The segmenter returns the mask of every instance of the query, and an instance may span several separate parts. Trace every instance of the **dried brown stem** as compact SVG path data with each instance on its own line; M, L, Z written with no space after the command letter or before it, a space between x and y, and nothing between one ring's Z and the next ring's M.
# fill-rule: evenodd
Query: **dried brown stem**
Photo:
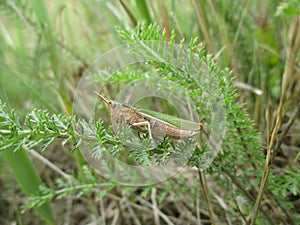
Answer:
M273 160L272 161L274 151L274 147L279 148L281 143L279 141L277 146L276 141L280 127L281 128L286 107L289 100L288 98L288 92L290 89L291 83L294 79L295 73L295 69L297 64L296 59L298 53L300 49L300 17L295 17L289 31L289 44L287 50L287 56L285 68L282 81L280 103L279 101L278 112L275 125L272 131L271 138L269 144L268 144L266 160L265 159L264 173L262 178L260 187L256 201L254 209L253 216L251 221L251 225L254 225L258 214L263 197L271 167ZM281 136L281 139L285 137Z
M199 170L198 171L198 172L200 184L202 191L206 206L210 216L210 220L212 225L216 225L218 223L216 223L213 210L208 196L208 191L207 184L204 172Z

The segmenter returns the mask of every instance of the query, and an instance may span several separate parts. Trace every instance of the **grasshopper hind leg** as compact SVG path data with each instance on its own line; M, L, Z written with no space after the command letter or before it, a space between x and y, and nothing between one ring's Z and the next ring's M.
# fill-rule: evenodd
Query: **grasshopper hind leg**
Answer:
M153 139L152 133L151 131L151 127L149 121L145 121L141 122L133 123L132 126L138 127L147 126L147 128L149 135L150 141L151 139L151 144L154 144Z
M148 121L145 121L141 122L133 123L132 126L139 127L143 126L147 126L147 131L148 129L149 136L151 140L153 139L151 130L150 123Z

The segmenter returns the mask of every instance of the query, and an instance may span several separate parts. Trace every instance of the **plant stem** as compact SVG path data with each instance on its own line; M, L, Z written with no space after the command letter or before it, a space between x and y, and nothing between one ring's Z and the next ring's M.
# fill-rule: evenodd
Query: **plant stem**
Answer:
M214 213L210 202L208 196L208 191L207 184L204 172L198 169L199 180L201 188L205 202L206 206L210 216L210 220L212 225L216 225L217 224L214 217Z
M279 152L275 148L279 149L280 145L281 145L282 141L276 141L277 136L282 124L285 110L285 106L287 105L288 99L288 93L292 81L294 76L296 76L295 72L296 64L297 66L296 60L298 52L300 48L300 31L299 26L300 22L300 18L296 16L296 18L291 25L289 34L290 34L289 44L287 52L287 56L285 68L282 81L280 101L279 103L277 116L276 121L267 150L267 155L265 160L264 173L261 182L260 187L254 208L253 216L250 225L254 225L256 220L266 187L267 182L271 167L273 161L275 156L271 154ZM291 124L286 128L286 131L283 135L280 136L280 139L283 140L286 134L288 129L290 128ZM298 113L299 105L295 111L295 113Z

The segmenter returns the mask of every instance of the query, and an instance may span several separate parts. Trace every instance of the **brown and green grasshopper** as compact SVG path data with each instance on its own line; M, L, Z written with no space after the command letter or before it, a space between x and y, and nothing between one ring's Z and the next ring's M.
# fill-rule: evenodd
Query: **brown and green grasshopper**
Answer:
M148 132L151 140L153 138L152 133L159 135L163 135L175 139L186 139L195 137L199 132L202 128L202 124L161 113L149 110L136 108L133 106L108 100L101 95L97 92L93 91L101 100L107 104L109 112L112 118L117 124L124 123L128 124L132 128L142 132Z

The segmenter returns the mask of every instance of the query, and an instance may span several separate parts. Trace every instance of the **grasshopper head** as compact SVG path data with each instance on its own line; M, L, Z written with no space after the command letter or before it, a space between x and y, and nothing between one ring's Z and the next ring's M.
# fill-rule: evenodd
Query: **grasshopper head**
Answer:
M111 114L115 114L116 111L118 111L118 107L116 106L120 105L116 102L112 101L108 101L107 103L108 109L110 113Z
M117 103L112 101L108 101L108 107L111 108L115 108L117 105Z

